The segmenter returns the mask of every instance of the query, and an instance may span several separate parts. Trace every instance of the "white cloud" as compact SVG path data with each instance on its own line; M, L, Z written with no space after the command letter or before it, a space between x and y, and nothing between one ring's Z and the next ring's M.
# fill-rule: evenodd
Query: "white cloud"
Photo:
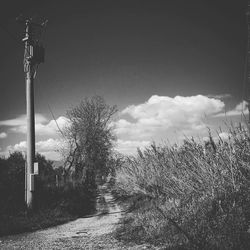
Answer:
M61 157L59 153L57 151L61 146L62 145L62 141L58 139L54 139L50 138L49 139L42 141L38 141L36 144L36 152L38 152L44 155L49 159L54 160L59 160ZM22 141L17 144L8 146L6 151L8 152L19 151L26 151L27 145L26 141Z
M203 120L205 116L212 116L222 111L226 105L220 100L201 95L187 97L177 96L173 98L166 96L160 96L154 95L146 102L142 104L129 106L122 111L121 114L130 116L135 121L130 121L121 117L121 119L116 122L116 128L115 130L118 136L125 137L133 140L154 138L155 134L163 133L171 129L175 129L183 133L187 133L187 131L198 131L206 128L206 124L204 124Z
M54 135L58 132L58 128L63 129L65 125L67 125L69 121L66 117L62 116L55 120L48 121L48 119L44 117L44 116L40 114L36 114L35 117L35 126L36 134L39 135ZM25 134L27 130L26 119L26 115L22 115L18 117L17 118L3 121L0 121L0 126L7 126L12 128L10 130L14 132L19 133Z
M118 139L116 149L122 153L129 154L135 153L138 147L144 147L149 145L151 141L163 141L168 140L171 133L173 141L178 139L184 135L204 136L207 132L207 126L204 117L219 117L225 114L223 112L225 106L224 102L219 99L227 97L227 95L211 96L207 96L199 95L186 97L180 96L173 97L153 95L144 103L136 105L131 105L121 111L119 120L113 123L115 125L115 129ZM58 130L57 125L62 129L64 126L69 124L69 120L62 116L57 119L57 123L54 120L50 121L40 114L36 114L36 135L43 135L54 138L54 136ZM50 158L55 158L55 150L61 142L51 138L44 141L40 141L36 143L36 148L38 152L43 154ZM15 119L0 121L0 126L9 126L13 132L26 133L26 116L20 116ZM241 114L243 110L247 110L246 102L243 102L227 113L229 115ZM7 150L26 150L26 142L21 142L13 146L9 146ZM222 134L221 137L226 139L226 134Z
M220 134L219 132L218 138L219 138L224 141L225 139L225 141L229 139L231 136L231 134L227 132L221 132Z
M232 136L232 134L228 132L222 131L224 132L221 132L218 134L213 135L212 137L213 141L217 143L218 142L222 140L223 141L228 141ZM210 137L206 136L207 137L203 137L203 142L210 142L211 138L210 140Z
M123 154L129 155L134 154L137 152L137 148L141 148L141 149L145 148L145 147L150 145L150 141L133 141L127 140L129 141L123 140L118 139L117 143L116 150Z
M246 101L243 101L237 105L236 106L235 108L227 112L221 113L214 115L217 117L234 116L244 115L248 114L248 109L247 105L248 105Z
M54 139L50 138L50 139L44 141L40 141L36 143L36 145L37 151L42 152L53 151L58 150L59 147L61 143L61 140L57 139Z
M142 119L155 118L158 120L162 120L166 119L172 123L173 123L173 120L180 120L180 114L188 115L189 117L193 118L194 116L208 114L206 115L214 114L220 112L224 108L225 104L221 101L213 98L209 98L205 96L200 95L188 97L177 96L173 98L165 96L161 96L153 95L147 102L143 104L136 105L132 105L123 110L122 113L131 115L134 119ZM169 116L172 118L171 120Z
M36 133L40 135L51 135L56 133L59 132L59 128L61 130L68 124L69 120L65 117L64 116L60 116L55 122L55 120L51 120L49 123L45 124L36 124Z
M19 142L20 143L13 145L15 146L11 146L11 145L7 147L7 152L10 151L8 152L19 151L26 151L26 147L27 147L26 141L23 141Z
M26 125L27 119L26 120L26 115L21 115L17 117L16 118L2 121L0 121L0 126L4 126L15 127L22 126ZM35 117L36 123L40 123L47 122L47 119L41 114L36 114Z
M0 139L6 138L7 137L7 133L3 132L1 133L0 134Z
M50 138L48 140L36 142L36 151L40 152L44 152L48 151L55 150L57 149L61 142L62 141L58 139L54 139ZM8 146L7 149L9 151L25 151L27 147L27 145L26 141L22 141L12 146Z

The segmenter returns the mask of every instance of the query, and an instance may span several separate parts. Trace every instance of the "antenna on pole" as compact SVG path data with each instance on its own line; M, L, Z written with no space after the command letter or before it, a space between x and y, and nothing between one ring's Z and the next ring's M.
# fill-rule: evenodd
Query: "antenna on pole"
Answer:
M24 61L23 59L25 77L26 87L26 101L27 123L27 146L26 169L26 183L25 187L26 191L26 202L28 210L32 210L34 205L34 195L35 188L34 181L35 183L34 174L35 150L35 123L34 100L34 79L36 74L37 68L39 64L44 62L45 51L43 46L39 44L39 41L35 33L36 29L44 28L48 21L46 20L41 23L34 22L32 18L23 17L21 14L20 16L16 18L17 21L25 26L24 35L22 42L24 42Z

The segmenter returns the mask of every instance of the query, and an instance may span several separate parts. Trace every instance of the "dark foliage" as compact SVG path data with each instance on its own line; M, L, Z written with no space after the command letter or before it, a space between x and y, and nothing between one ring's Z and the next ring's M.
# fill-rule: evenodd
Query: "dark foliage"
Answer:
M62 150L63 157L65 158L64 165L65 173L69 176L74 176L75 181L97 182L100 184L104 182L106 177L110 174L110 160L114 143L116 139L113 132L112 121L114 115L116 114L117 110L116 106L109 106L101 96L95 96L91 98L86 98L77 106L67 112L67 116L70 122L68 126L62 131L66 146Z
M6 159L0 159L0 194L1 198L0 207L0 235L5 234L25 231L39 228L38 225L50 226L67 220L76 216L82 216L94 212L95 208L96 186L88 183L83 183L76 185L69 183L63 186L57 186L56 179L56 175L60 174L60 171L53 169L53 162L48 160L43 156L39 154L36 155L36 160L39 165L39 175L35 176L35 184L34 209L32 213L27 215L26 211L25 198L25 160L21 152L14 152Z
M24 192L25 180L24 176L25 170L25 161L23 157L21 152L15 152L10 155L8 159L0 159L0 193L1 197L0 212L0 216L4 214L15 214L24 209L25 208L24 197Z

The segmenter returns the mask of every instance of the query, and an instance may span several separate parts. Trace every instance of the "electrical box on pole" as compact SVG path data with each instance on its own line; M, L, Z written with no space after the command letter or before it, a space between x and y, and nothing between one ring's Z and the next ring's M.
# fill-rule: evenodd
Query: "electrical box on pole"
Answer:
M37 175L39 174L39 167L38 162L35 162L34 165L34 174Z

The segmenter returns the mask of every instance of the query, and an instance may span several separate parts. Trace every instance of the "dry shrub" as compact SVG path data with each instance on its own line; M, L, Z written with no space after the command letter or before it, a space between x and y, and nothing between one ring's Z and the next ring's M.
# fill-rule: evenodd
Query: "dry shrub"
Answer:
M127 215L131 225L125 224L117 231L122 239L145 240L156 244L164 242L170 248L180 247L184 249L245 249L249 246L248 228L250 200L250 164L250 139L248 133L242 127L234 128L230 127L230 137L226 142L220 138L216 143L210 135L210 144L205 146L193 140L185 140L181 147L157 146L153 144L143 151L138 151L137 157L130 157L118 171L116 179L116 193L124 196L135 197L129 202L134 213Z

